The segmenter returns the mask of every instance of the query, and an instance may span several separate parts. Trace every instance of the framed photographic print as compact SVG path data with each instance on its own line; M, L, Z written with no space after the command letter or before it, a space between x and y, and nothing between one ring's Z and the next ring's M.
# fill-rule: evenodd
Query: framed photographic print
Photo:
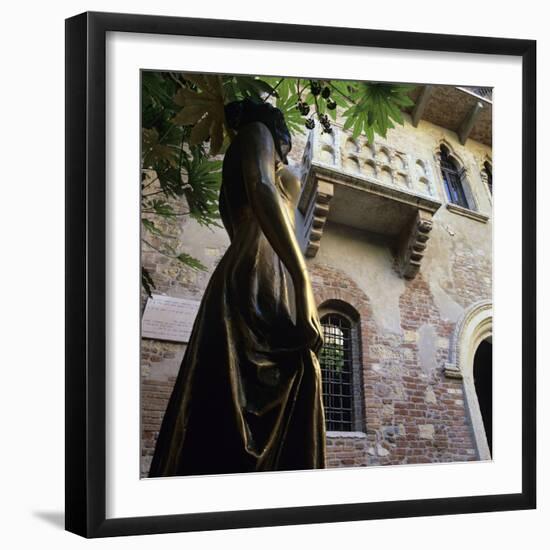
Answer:
M89 12L66 21L66 190L67 196L66 529L83 536L96 537L535 508L535 41Z

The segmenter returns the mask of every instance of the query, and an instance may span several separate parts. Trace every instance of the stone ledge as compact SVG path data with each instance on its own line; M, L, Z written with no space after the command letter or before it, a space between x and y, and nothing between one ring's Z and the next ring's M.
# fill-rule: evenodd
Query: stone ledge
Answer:
M399 248L399 257L400 271L403 277L407 279L413 279L419 271L421 263L433 225L432 214L422 210L418 210L411 226L403 234L401 238L401 244Z
M454 363L445 363L444 368L444 374L447 378L454 379L462 380L463 379L463 375L459 367Z
M465 208L452 203L447 203L446 207L449 211L469 218L478 221L482 223L486 223L489 219L488 215Z
M313 175L317 178L322 179L333 184L341 184L358 190L367 192L371 195L399 203L428 211L434 214L441 207L441 202L436 198L406 187L385 183L374 177L358 174L351 174L340 171L336 168L316 161L312 161L309 170L308 176Z
M348 432L346 431L327 431L326 434L327 438L346 438L365 439L367 438L367 434L363 432L353 431Z

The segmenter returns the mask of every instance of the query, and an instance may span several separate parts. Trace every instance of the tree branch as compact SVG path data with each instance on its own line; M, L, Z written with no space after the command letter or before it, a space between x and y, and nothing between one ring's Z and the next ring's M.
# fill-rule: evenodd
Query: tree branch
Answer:
M356 103L353 99L342 92L332 84L330 80L328 82L331 88L332 88L342 96L354 105L356 105Z
M165 193L164 190L160 190L158 191L146 194L142 194L142 198L146 198L152 196L157 195L161 193Z
M177 255L171 254L168 253L151 244L150 242L143 238L142 237L141 241L157 252L164 256L168 258L174 259L178 259Z

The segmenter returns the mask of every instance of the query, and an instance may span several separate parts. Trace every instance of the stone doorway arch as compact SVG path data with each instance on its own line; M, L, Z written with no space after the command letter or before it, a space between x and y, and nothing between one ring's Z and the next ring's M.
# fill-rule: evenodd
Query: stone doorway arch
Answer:
M483 341L492 342L493 325L492 302L487 299L474 304L467 309L461 320L456 327L452 342L450 362L446 365L445 374L451 378L461 378L463 382L466 409L470 417L473 436L477 451L478 459L483 460L491 460L491 455L475 385L474 376L474 361L476 352Z

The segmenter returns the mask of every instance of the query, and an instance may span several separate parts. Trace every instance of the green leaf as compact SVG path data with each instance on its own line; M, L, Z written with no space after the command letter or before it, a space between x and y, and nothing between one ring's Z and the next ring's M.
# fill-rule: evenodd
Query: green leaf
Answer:
M295 93L285 97L284 100L282 94L276 101L276 107L280 109L284 115L287 126L290 132L295 134L298 133L305 133L304 123L305 119L296 108L296 106L298 99L298 95Z
M164 201L160 200L153 200L151 206L157 215L168 218L175 217L176 215L171 205L170 205Z
M344 81L340 81L330 80L329 85L333 91L331 95L332 99L342 108L349 108L353 103L351 100L348 88L348 83Z
M343 116L347 118L346 119L343 129L348 130L354 125L355 121L354 117L350 115L352 115L352 109L349 110L345 112Z
M208 159L199 147L192 147L192 156L182 160L182 166L185 180L182 190L187 200L191 216L201 225L216 225L219 218L218 201L221 182L221 175L222 161Z
M258 101L262 101L264 95L272 95L276 98L278 94L267 80L248 76L235 76L235 85L240 92L241 98L249 97Z
M194 258L188 254L184 253L180 253L177 257L177 260L189 267L195 270L204 271L207 269L199 260Z
M369 144L372 144L374 141L374 130L372 127L368 127L365 129L365 133Z
M366 115L365 113L361 113L357 118L353 128L352 137L355 141L357 139L362 132L365 121Z
M172 236L168 235L162 231L156 226L154 222L146 218L142 218L141 221L145 228L152 234L157 236L169 238L173 238Z
M152 295L152 289L155 289L156 287L152 278L149 272L146 268L142 267L141 270L141 283L146 293L150 298Z

